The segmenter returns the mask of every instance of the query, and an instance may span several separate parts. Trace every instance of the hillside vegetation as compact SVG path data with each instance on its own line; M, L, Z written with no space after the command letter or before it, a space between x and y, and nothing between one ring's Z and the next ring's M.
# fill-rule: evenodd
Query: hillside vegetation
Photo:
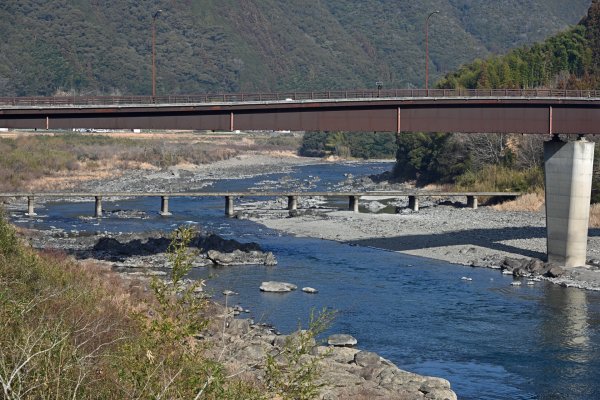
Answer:
M158 93L190 93L244 91L301 90L336 88L373 87L376 81L382 81L385 87L423 86L424 77L424 21L429 12L437 9L441 13L431 18L430 33L431 80L476 58L507 51L513 47L541 40L579 21L591 0L478 0L422 0L309 0L300 2L291 0L187 0L175 2L163 0L141 2L130 0L99 2L88 0L67 1L9 0L0 3L0 19L11 22L0 26L0 96L52 95L60 91L82 94L151 94L151 25L153 12L161 8L164 12L156 19L157 45Z
M518 135L472 135L450 134L426 135L399 135L397 141L399 146L395 174L398 179L416 180L420 184L435 182L455 183L460 189L481 190L509 190L534 191L543 188L542 161L543 138L538 138L531 135ZM476 60L443 77L436 85L440 88L535 88L600 89L600 1L594 0L588 11L588 15L577 25L542 42L512 50L505 55ZM600 187L600 177L595 177L594 188ZM596 171L599 165L600 155L596 152Z
M124 280L103 266L91 263L78 263L62 254L50 251L38 253L20 241L15 231L0 212L0 364L0 393L5 400L46 399L190 399L305 400L315 398L323 385L316 382L321 373L320 356L306 362L305 358L312 347L316 334L323 330L332 313L313 314L308 329L296 333L297 341L287 340L278 353L269 354L264 362L249 369L243 364L225 363L223 355L231 337L225 337L225 318L232 318L227 310L210 302L202 292L203 281L186 282L184 278L189 271L196 254L189 246L197 232L187 226L174 230L167 254L171 268L169 280L155 278L150 283ZM251 370L264 370L262 382Z

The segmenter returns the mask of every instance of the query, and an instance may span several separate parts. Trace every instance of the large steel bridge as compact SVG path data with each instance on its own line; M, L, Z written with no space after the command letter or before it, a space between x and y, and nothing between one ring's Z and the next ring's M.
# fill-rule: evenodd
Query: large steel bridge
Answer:
M548 259L571 267L585 264L593 163L594 145L583 138L575 142L562 142L557 134L600 134L600 91L530 90L485 90L409 89L405 90L360 90L312 92L219 94L213 95L144 97L140 96L104 97L32 97L0 98L0 128L68 129L85 128L108 129L137 129L248 130L286 130L422 132L506 133L542 134L553 135L553 141L544 142Z
M217 94L160 96L46 97L26 97L0 98L0 127L20 129L67 129L86 128L109 129L137 129L251 130L423 132L562 134L600 134L600 91L534 90L399 89L395 90L347 90L311 92Z

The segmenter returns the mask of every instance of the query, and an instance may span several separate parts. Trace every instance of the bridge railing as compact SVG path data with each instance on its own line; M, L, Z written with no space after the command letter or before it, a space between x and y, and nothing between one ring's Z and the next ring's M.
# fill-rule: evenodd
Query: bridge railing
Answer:
M220 103L279 101L341 100L406 98L481 97L513 97L536 98L540 97L563 98L600 98L600 91L596 90L527 89L384 89L380 90L364 89L319 91L307 92L251 93L233 93L159 96L88 96L84 97L76 96L40 97L0 97L0 106L73 106L124 105L179 104Z

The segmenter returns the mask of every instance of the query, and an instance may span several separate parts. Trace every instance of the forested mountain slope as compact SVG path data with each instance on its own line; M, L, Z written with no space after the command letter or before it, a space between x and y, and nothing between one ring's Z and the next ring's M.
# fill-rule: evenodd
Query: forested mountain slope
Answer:
M504 53L513 47L541 40L579 21L590 4L590 0L305 0L156 0L148 1L120 0L105 2L94 0L4 0L0 4L0 95L50 95L59 90L88 94L150 94L151 24L153 11L164 10L156 21L157 41L158 93L191 93L229 91L305 90L331 88L374 87L374 81L383 81L386 87L422 86L424 79L424 21L429 12L438 9L441 13L432 17L430 29L430 48L432 81L462 64L493 53Z
M447 75L437 83L440 88L551 88L574 89L600 89L600 1L594 0L586 16L578 25L534 45L514 49L505 55L480 59L462 66L456 71Z
M395 175L399 180L414 180L422 184L445 182L457 184L459 188L471 190L534 190L543 188L542 164L543 160L542 143L546 138L516 133L512 135L418 134L398 136ZM573 89L600 89L600 0L593 0L587 14L578 25L538 43L512 50L505 55L476 60L447 75L436 84L442 88L546 88ZM600 174L595 173L593 202L600 202ZM596 151L594 171L598 172L600 165L600 152Z

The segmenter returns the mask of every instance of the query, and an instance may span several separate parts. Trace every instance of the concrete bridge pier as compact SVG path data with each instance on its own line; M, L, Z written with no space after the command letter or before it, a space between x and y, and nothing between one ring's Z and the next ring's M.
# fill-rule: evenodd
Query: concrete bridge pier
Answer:
M408 197L408 207L413 211L419 211L419 201L418 197L413 195Z
M225 196L225 215L229 217L233 216L234 214L234 208L233 197L231 196Z
M557 263L569 267L582 266L586 264L587 241L594 154L594 143L586 141L582 135L578 141L562 142L556 134L552 140L544 143L546 208L548 261Z
M467 196L467 207L474 209L477 209L478 207L478 198L475 196Z
M349 210L354 212L357 213L359 212L359 196L349 196Z
M34 206L34 196L29 196L27 197L28 203L28 212L25 214L28 216L36 216L37 214L35 213Z
M298 203L297 196L288 196L288 210L291 211L297 210L297 205Z
M101 218L102 216L103 211L102 206L102 197L100 196L95 196L95 213L94 217L97 218Z
M159 214L162 216L168 216L172 215L169 211L169 196L161 196L161 210Z

